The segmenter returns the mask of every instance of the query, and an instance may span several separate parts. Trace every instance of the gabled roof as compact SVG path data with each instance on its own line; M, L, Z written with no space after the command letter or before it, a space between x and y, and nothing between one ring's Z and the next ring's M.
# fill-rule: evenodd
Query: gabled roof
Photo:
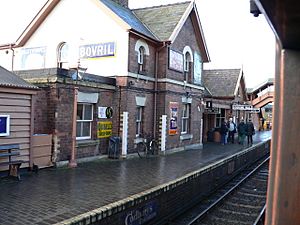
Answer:
M98 0L100 1L105 4L105 5L125 22L134 30L138 32L155 40L157 40L157 39L149 29L141 22L131 10L122 6L118 4L113 1L109 0Z
M111 0L93 0L102 10L116 21L124 29L147 38L155 42L164 41L169 41L173 42L176 38L188 17L192 14L192 19L195 29L196 37L201 50L205 53L202 57L204 62L209 62L209 57L203 33L195 3L190 1L189 2L179 3L139 9L131 10L118 4ZM22 33L15 43L0 46L0 49L5 49L18 47L22 47L39 27L61 0L48 0L31 22Z
M203 70L203 82L205 87L209 90L213 97L232 97L236 96L240 81L242 79L243 75L242 69L219 69L215 70Z
M20 88L31 89L37 89L39 88L27 82L18 76L11 72L0 66L0 87Z
M150 29L151 29L154 34L162 41L168 41L183 16L191 2L184 2L182 3L178 3L151 7L138 9L134 9L133 11L142 22Z

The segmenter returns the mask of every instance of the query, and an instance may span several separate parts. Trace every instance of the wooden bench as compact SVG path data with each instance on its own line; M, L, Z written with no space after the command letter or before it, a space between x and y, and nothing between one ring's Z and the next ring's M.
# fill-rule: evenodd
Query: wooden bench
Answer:
M8 176L12 176L18 178L16 179L20 180L20 174L19 172L21 164L25 161L21 160L15 160L14 161L13 156L17 156L20 155L20 151L19 153L20 148L18 144L13 144L11 145L0 145L0 159L6 158L7 160L2 162L2 159L0 162L0 166L9 166Z

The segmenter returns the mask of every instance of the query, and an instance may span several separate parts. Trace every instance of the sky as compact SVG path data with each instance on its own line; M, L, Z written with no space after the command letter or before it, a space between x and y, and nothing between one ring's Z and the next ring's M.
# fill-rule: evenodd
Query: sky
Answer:
M219 69L242 68L244 72L246 81L246 86L250 88L258 85L269 78L274 77L275 63L275 37L263 15L255 17L250 13L249 0L195 0L197 7L206 42L211 62L204 64L204 69ZM47 0L0 0L0 6L1 10L0 19L0 25L1 29L0 38L0 44L13 43L19 36L46 1ZM155 5L169 4L177 2L182 2L187 0L129 0L129 7L134 8L147 7Z

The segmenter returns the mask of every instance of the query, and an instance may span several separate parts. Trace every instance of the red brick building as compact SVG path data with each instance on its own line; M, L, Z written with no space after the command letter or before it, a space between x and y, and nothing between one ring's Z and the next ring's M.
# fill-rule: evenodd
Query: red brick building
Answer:
M78 87L77 113L76 126L77 131L76 140L77 153L75 158L83 158L107 153L109 135L100 135L99 127L108 126L113 135L121 136L124 130L121 124L123 112L128 112L128 135L126 149L127 153L135 153L135 144L142 140L142 135L149 134L158 139L162 137L159 126L162 115L167 115L166 151L183 149L202 146L202 127L203 99L202 66L209 58L195 2L178 3L162 6L130 10L126 1L115 1L107 0L75 2L68 0L49 0L15 43L1 46L0 49L6 50L13 49L6 57L12 57L11 61L15 60L14 65L7 65L8 68L12 67L23 78L41 88L36 100L37 107L35 115L36 133L53 133L53 161L57 162L70 159L71 151L74 103L74 87ZM110 119L102 114L107 108L112 109L113 115ZM87 26L90 21L100 21L97 25L97 29L92 29ZM66 14L71 6L76 17L69 18ZM54 38L48 39L45 31L55 34ZM58 25L55 21L61 21ZM84 69L81 75L80 69Z

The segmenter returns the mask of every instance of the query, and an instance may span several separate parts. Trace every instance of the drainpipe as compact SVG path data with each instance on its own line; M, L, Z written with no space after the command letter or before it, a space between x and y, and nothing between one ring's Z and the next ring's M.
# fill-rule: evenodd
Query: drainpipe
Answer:
M158 60L159 52L168 45L169 42L163 42L163 45L159 48L156 50L155 55L155 76L154 93L154 105L153 109L154 111L153 116L154 114L153 125L154 129L153 130L154 135L154 139L156 139L156 134L157 126L156 128L157 118L157 97L158 75Z

